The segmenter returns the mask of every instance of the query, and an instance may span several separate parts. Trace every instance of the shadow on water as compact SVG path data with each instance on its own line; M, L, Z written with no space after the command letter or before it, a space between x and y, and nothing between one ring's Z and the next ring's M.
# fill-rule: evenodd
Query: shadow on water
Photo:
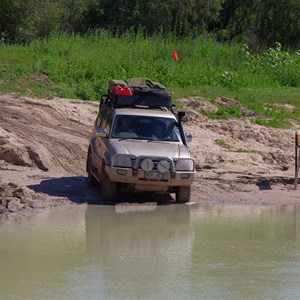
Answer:
M91 187L88 183L86 177L80 176L73 176L69 177L51 178L43 180L38 184L27 186L29 188L38 193L43 193L49 195L49 196L64 197L68 198L71 201L78 204L84 203L93 204L105 204L101 201L100 192L100 186ZM133 203L137 203L154 202L158 204L169 204L175 200L169 195L159 195L152 193L147 193L140 193L136 194L128 193L119 193L117 197L113 203L104 203L107 205L112 205L126 202Z

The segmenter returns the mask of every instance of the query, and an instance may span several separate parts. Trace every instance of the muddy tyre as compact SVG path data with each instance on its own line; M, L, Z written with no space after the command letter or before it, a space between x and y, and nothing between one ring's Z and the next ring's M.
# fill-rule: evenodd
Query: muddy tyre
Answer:
M180 186L177 191L176 194L176 203L185 203L190 202L191 192L191 187L189 186Z
M103 178L101 184L101 201L104 203L114 203L115 198L117 193L117 184L116 182L112 182L106 172L104 170Z
M94 166L93 168L92 158L89 152L88 158L87 173L88 173L87 180L90 185L95 186L99 184L99 183L93 174L93 170Z

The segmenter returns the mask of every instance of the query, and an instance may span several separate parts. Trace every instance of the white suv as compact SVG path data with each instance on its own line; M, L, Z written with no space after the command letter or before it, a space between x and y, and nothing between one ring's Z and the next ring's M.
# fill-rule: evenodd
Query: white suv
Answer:
M101 103L98 115L95 122L88 150L87 161L88 182L93 185L101 183L101 197L104 202L114 200L118 191L126 191L135 192L148 191L160 193L176 193L176 202L182 203L190 201L191 186L195 176L195 164L186 143L192 136L184 134L181 122L182 114L177 118L171 109L160 106L142 107L134 105L117 105L108 95Z

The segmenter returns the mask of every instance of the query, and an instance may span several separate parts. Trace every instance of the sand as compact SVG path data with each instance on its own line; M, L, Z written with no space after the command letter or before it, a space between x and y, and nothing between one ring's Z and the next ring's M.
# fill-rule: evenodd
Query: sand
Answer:
M50 100L44 99L35 99L11 94L9 95L0 95L0 213L16 213L36 211L48 207L84 203L98 203L100 189L88 186L85 172L87 149L93 124L95 120L99 103L86 101L54 98ZM295 153L294 137L296 128L288 130L270 128L254 124L252 120L256 113L245 109L241 119L212 120L205 116L205 112L218 110L214 105L202 98L189 98L181 100L187 112L184 122L185 131L193 134L193 139L189 146L196 163L197 174L192 189L192 202L207 204L276 205L300 205L300 191L294 189L295 165L294 159ZM222 97L217 100L220 105L236 105L235 100Z

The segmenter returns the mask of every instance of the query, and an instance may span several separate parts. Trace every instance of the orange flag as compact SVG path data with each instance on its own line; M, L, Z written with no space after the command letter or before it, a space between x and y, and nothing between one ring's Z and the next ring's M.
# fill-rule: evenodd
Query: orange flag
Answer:
M176 61L178 61L178 56L176 50L173 50L173 59Z

